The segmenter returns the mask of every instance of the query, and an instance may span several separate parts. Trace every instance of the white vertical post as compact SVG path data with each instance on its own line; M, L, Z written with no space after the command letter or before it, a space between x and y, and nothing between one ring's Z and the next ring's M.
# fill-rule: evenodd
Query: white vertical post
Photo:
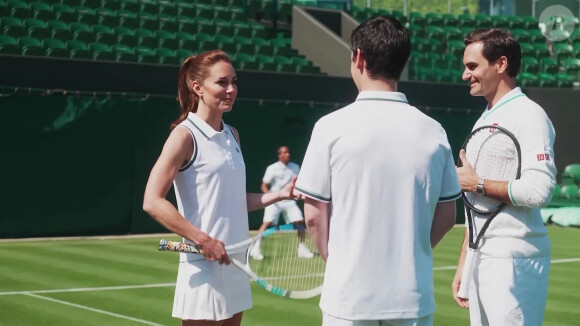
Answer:
M451 13L451 0L448 0L448 13ZM577 0L579 1L580 1L580 0Z
M408 3L407 2L409 1L405 0L403 1L404 3L404 9L403 11L405 16L407 16L407 7Z
M493 15L494 0L490 0L490 9L489 14L490 16Z

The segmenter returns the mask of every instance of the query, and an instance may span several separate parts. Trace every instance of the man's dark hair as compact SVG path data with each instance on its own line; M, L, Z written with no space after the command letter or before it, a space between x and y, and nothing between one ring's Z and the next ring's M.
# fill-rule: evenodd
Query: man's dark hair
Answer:
M521 63L521 49L518 41L514 38L512 34L504 30L496 29L478 29L472 31L465 36L464 41L466 46L472 43L482 42L483 46L483 57L491 63L495 63L501 56L505 56L508 62L507 73L510 77L515 78L519 71Z
M380 16L365 21L354 29L351 35L351 49L355 57L357 49L360 49L366 62L366 67L369 77L373 79L381 78L388 79L393 79L398 81L411 53L410 39L406 29L398 20L392 17L384 16Z

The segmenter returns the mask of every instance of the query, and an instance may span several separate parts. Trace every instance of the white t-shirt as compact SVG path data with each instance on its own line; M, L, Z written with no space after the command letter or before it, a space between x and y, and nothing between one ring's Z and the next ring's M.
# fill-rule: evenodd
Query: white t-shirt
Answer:
M240 242L247 239L249 229L247 212L245 166L241 150L230 127L222 121L223 128L220 133L215 130L195 114L190 112L186 120L179 125L187 128L192 134L195 144L193 157L187 165L180 169L175 178L174 185L178 209L181 214L192 224L209 235L224 242L226 246ZM200 256L181 253L181 261L186 261Z
M300 169L299 165L290 161L286 165L279 161L268 166L263 177L263 182L269 185L270 192L275 192L280 190L290 182L294 176L298 176ZM276 204L281 207L285 207L291 204L297 203L293 200L284 200L277 203Z
M331 203L328 257L320 306L323 312L334 317L351 320L393 319L414 318L431 314L435 308L432 269L432 252L430 244L430 231L435 208L439 201L455 200L461 196L450 145L445 132L440 124L408 104L404 94L395 92L362 91L354 103L322 118L315 125L296 185L297 190L308 197Z
M486 110L475 124L473 129L486 125L498 125L505 128L515 136L520 145L522 158L520 179L510 182L508 189L512 205L507 205L491 222L482 239L480 250L482 254L500 258L531 257L550 256L550 243L547 230L543 223L540 212L540 207L549 204L556 182L556 170L553 147L555 139L555 130L544 110L536 103L531 100L517 87L501 98L493 108ZM480 216L473 214L477 233L486 221L486 216Z

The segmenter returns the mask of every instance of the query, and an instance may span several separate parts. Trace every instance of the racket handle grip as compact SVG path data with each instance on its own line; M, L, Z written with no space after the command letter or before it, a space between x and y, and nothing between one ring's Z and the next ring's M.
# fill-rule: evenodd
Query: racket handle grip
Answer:
M461 280L460 286L458 291L457 296L461 298L468 299L469 297L469 289L471 284L473 280L474 262L474 258L475 252L472 248L468 248L466 254L464 262Z

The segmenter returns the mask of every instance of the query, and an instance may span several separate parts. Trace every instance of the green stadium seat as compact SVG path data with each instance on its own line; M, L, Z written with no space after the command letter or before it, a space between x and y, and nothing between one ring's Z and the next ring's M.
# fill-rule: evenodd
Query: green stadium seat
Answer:
M101 2L102 8L105 8L110 10L114 12L120 9L121 9L121 2L117 0L102 0Z
M117 38L114 34L110 33L97 33L95 36L95 41L98 42L110 45L110 46L116 43L117 42Z
M195 23L189 23L181 22L183 23L178 23L178 32L186 33L189 34L193 35L197 33L198 31L198 26L202 26Z
M95 35L92 32L88 31L78 30L80 31L73 32L73 39L77 40L82 41L88 44L89 43L94 42L96 39Z
M162 5L159 5L158 9L158 13L163 14L165 14L171 16L176 16L177 14L177 8L174 3L166 3Z
M92 59L92 57L89 51L88 50L76 49L72 49L74 50L69 50L69 57L72 59Z
M444 27L444 32L446 40L463 41L464 37L463 33L462 32L459 28L452 26L448 26Z
M33 17L33 13L30 9L26 8L12 8L10 12L10 15L17 18L24 19Z
M60 48L49 48L45 50L45 56L49 57L66 58L70 58L69 53L66 49Z
M424 28L426 25L427 20L426 19L424 13L414 11L409 13L409 24L411 25L415 25L419 27Z
M179 26L179 23L193 23L194 21L191 17L180 15L179 15L175 17L175 21Z
M433 69L436 67L440 67L442 63L442 59L440 54L435 52L425 52L424 55L426 62L426 67Z
M99 17L94 14L82 13L84 14L78 14L77 22L84 23L90 26L93 25L95 25L99 23Z
M83 6L76 6L72 8L77 15L83 14L87 14L94 15L95 13L94 9L89 7Z
M527 15L522 17L523 20L525 25L525 29L530 30L538 30L539 26L539 22L538 21L535 17L530 15Z
M168 39L159 39L159 47L163 47L175 50L179 48L179 42L177 39L173 38L172 39L166 38Z
M198 33L210 35L215 35L217 32L217 26L212 24L208 25L198 25L195 33L197 34Z
M179 43L179 49L183 49L190 50L196 52L197 52L198 44L195 40L180 40Z
M46 50L47 50L51 48L58 49L67 49L67 48L64 42L60 40L52 38L46 38L48 39L44 39L41 41L42 47Z
M538 61L535 57L531 57L525 56L527 57L522 57L521 62L521 71L529 73L536 74L540 72L540 65Z
M510 27L510 22L506 16L496 15L492 15L491 18L492 25L494 28L501 29L509 29Z
M572 45L565 43L558 43L554 45L554 54L556 58L560 65L563 65L564 60L572 57L573 53L573 49Z
M159 24L159 30L165 31L173 33L177 32L179 29L179 23L178 23L175 21L160 21Z
M133 53L133 48L127 45L121 44L115 44L111 46L111 51L116 54L123 53Z
M55 14L61 12L65 12L74 13L73 7L70 6L65 4L59 4L57 3L52 5L52 9Z
M518 29L526 29L526 23L523 18L519 16L511 15L512 16L507 16L507 20L509 24L509 29L513 30Z
M464 52L465 48L465 44L461 41L449 41L447 45L448 54L449 52L457 57L461 57L462 59Z
M561 179L561 183L565 185L572 184L580 185L580 164L570 164L565 167L563 173L562 171Z
M443 20L440 14L432 12L429 12L425 14L426 24L426 26L434 26L443 27Z
M187 58L194 54L194 52L190 50L184 49L179 49L175 50L175 52L176 56L180 59L180 62L182 62Z
M558 63L554 58L550 57L544 57L546 58L542 58L538 61L540 62L541 72L550 74L554 75L555 74L559 71L559 67Z
M469 28L473 29L476 28L476 24L475 19L472 15L468 14L460 14L459 16L458 14L459 23L461 28Z
M489 28L493 27L493 23L490 16L489 16L485 14L476 14L474 17L477 29L478 28Z
M578 75L580 72L580 59L572 58L568 58L563 61L563 66L565 73L566 73L571 76L574 80L578 80Z
M518 80L521 87L538 87L539 83L536 74L535 74L523 72L519 74L518 74L516 78Z
M460 21L458 16L454 14L450 13L443 13L441 16L441 17L443 21L443 26L447 26L459 28L461 27Z
M4 29L6 27L11 26L24 27L24 24L22 20L18 18L14 17L6 16L4 17L0 17L0 28Z
M135 29L139 27L139 23L136 17L125 17L123 16L119 18L119 26L127 27L128 28Z
M229 22L225 24L222 24L216 23L217 29L216 33L219 34L232 36L235 34L234 31L234 26L233 28Z
M572 88L574 85L574 80L572 77L565 73L557 73L555 76L559 88Z
M85 43L80 41L74 40L69 40L64 43L69 51L76 50L88 50L88 45Z
M424 38L425 36L425 31L423 27L419 25L411 23L410 23L408 27L407 28L410 38L412 39L416 37L420 37Z
M136 56L143 55L149 55L154 56L154 50L151 48L144 46L135 46L133 49L134 54L138 55Z
M153 49L157 47L159 42L157 38L153 36L141 36L137 38L137 44L140 46L145 46Z
M34 10L33 15L34 18L43 21L48 21L56 19L56 15L50 10Z
M243 27L239 26L234 28L234 36L239 36L243 37L248 38L248 39L252 37L252 29L250 29L248 25L248 27Z
M559 196L559 198L566 199L577 199L579 194L579 190L578 185L574 184L563 184L561 188Z
M48 27L46 22L33 18L27 18L23 20L23 27L28 30L28 29L33 28L46 28Z
M56 20L46 21L47 25L47 27L53 30L58 29L62 29L69 30L68 24L64 22Z
M158 30L160 25L159 21L152 19L143 18L143 16L142 15L139 19L139 29L146 29L152 31Z
M528 30L531 41L533 44L544 43L545 45L546 41L546 37L542 33L537 27L534 29Z
M535 55L538 60L540 60L543 58L551 57L551 53L549 47L544 43L536 43L538 44L533 44L534 52L535 50Z
M185 40L195 40L195 38L194 34L183 32L177 32L175 33L175 37L178 41Z
M142 28L136 28L138 29L134 29L134 35L137 37L154 37L155 35L153 31L148 29Z
M522 55L522 57L535 57L536 55L535 49L534 48L532 44L528 43L520 42L520 46Z
M98 24L110 27L110 28L114 28L118 26L119 26L119 19L115 16L100 16L98 20Z
M137 62L138 60L137 56L133 53L119 53L115 54L115 61L120 62Z
M434 25L428 25L425 29L425 34L427 39L436 39L442 42L445 38L445 34L444 30L440 26Z
M203 52L217 49L219 48L217 42L215 41L203 41L199 42L198 40L198 50L201 52Z
M159 60L155 55L146 54L142 54L137 56L137 61L140 63L157 64Z
M41 39L50 38L51 36L49 29L42 27L33 27L28 29L27 34L30 37Z
M81 31L85 31L90 32L91 30L90 26L86 24L77 22L74 22L69 24L69 29L73 32Z
M523 29L514 29L512 30L511 31L512 35L519 41L517 42L531 43L531 39L529 34L528 31L527 31Z
M27 34L23 27L19 26L7 26L3 28L4 35L13 36L11 37L17 38L25 36L27 36Z
M17 46L17 42L16 38L6 35L4 35L0 34L0 45L7 45L5 44L13 45Z
M114 53L110 52L96 52L92 54L92 56L93 60L98 61L116 61L116 57Z
M34 1L29 3L29 8L33 10L39 10L52 11L52 6L48 4L41 1Z

